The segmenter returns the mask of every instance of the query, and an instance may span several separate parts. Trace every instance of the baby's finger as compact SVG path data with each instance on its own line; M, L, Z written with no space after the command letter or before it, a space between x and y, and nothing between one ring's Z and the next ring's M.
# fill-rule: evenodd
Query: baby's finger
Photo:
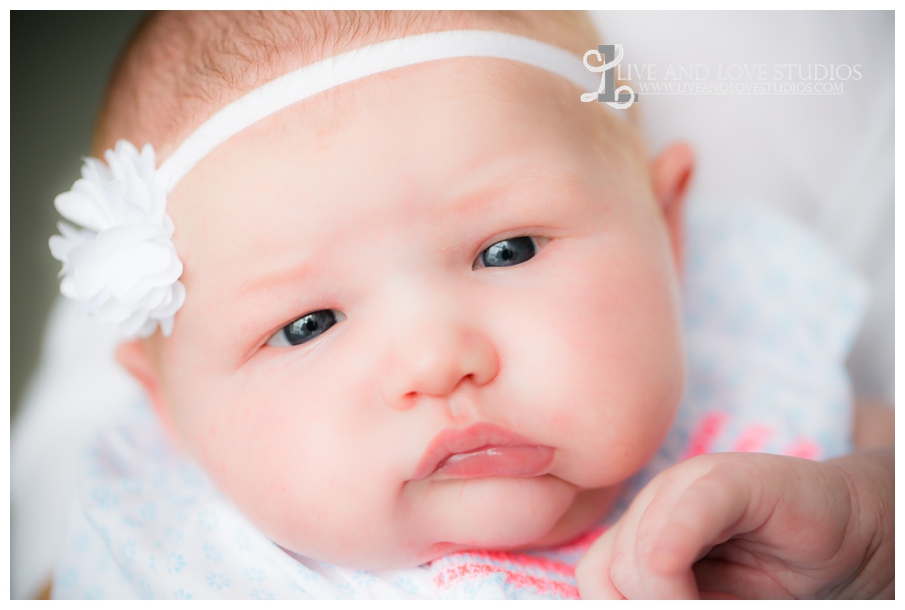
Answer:
M650 548L649 567L662 576L684 576L695 562L715 545L723 542L735 533L733 529L744 516L750 501L749 488L739 484L737 478L722 468L714 470L693 482L679 497L667 516Z
M620 600L625 598L614 585L610 577L610 569L613 545L617 526L613 526L596 540L579 562L575 570L575 577L581 599L597 599Z

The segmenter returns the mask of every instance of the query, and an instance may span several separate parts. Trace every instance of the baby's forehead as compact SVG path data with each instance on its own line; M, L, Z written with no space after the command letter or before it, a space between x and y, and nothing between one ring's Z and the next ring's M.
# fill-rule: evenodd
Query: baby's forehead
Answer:
M575 164L595 165L605 172L630 160L638 149L635 129L595 104L581 104L570 82L535 67L496 58L456 58L415 65L375 75L330 89L288 107L237 133L207 156L186 178L186 183L201 189L207 178L223 183L253 179L269 181L305 174L308 188L319 188L322 184L357 185L360 178L378 167L381 175L412 181L420 175L437 175L451 182L461 177L456 172L479 170L495 157L511 157L544 148L548 166L532 168L534 172L578 171ZM184 200L205 199L202 193L186 199L176 190L170 201L171 213L181 214ZM478 167L457 167L445 161L452 156L473 158ZM408 153L415 153L418 165L398 162Z
M395 128L386 141L417 141L433 155L443 155L443 143L433 142L426 131L415 126L415 117L426 118L428 124L442 124L456 120L447 111L451 108L471 105L475 118L493 128L521 122L522 130L538 138L557 136L562 145L574 148L589 146L599 155L623 162L632 157L646 161L638 133L627 114L596 103L587 104L576 92L575 84L584 87L594 86L594 76L580 69L589 82L553 68L544 68L528 59L514 60L501 56L449 56L425 61L405 59L406 52L399 51L402 66L366 74L328 87L236 132L231 142L280 134L289 125L303 128L315 154L319 147L335 146L336 134L365 139L373 137L374 128L392 121ZM463 122L461 131L449 130L454 142L465 142L471 132ZM389 110L405 107L406 112L386 112L374 99L379 94ZM545 54L552 51L570 57L555 46L541 45ZM352 51L348 55L375 53L369 48ZM231 146L230 154L243 155L241 147ZM577 58L572 57L563 63L574 69ZM520 38L519 46L532 39ZM330 58L321 63L328 63L338 58Z

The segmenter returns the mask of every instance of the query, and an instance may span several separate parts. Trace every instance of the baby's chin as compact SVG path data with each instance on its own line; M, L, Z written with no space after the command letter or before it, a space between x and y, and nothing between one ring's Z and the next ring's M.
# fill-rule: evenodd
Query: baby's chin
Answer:
M582 490L554 476L545 475L531 478L483 478L426 482L419 488L406 490L405 507L394 525L371 522L367 529L359 532L360 546L353 543L355 536L344 538L342 545L299 553L325 562L363 570L379 570L415 567L456 551L473 550L521 550L559 545L577 537L592 527L609 506L612 494L610 490ZM380 533L394 530L401 535L391 537Z
M422 505L431 510L428 526L437 544L453 543L464 548L512 548L527 545L546 536L569 511L580 491L574 486L550 474L531 478L493 477L432 482L424 495Z

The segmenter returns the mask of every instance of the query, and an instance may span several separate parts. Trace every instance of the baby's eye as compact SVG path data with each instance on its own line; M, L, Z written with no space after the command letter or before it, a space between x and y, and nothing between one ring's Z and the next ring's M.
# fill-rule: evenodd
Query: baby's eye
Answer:
M527 261L535 255L537 247L535 240L531 237L524 236L502 240L486 248L479 256L474 267L501 267L517 265Z
M271 337L267 345L282 347L299 345L320 336L344 317L342 313L331 310L319 310L305 315L285 326Z

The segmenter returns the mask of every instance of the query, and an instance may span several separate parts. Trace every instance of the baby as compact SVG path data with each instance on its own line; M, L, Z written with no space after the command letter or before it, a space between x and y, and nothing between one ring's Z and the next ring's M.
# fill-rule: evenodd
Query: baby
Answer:
M129 268L161 255L150 274L156 311L119 320L141 338L122 344L117 357L144 389L171 442L194 461L254 527L296 559L370 571L410 568L468 549L519 551L561 548L590 530L610 511L624 484L652 458L669 432L682 396L685 365L679 307L685 192L694 162L687 146L672 146L651 163L626 111L581 101L577 84L529 62L490 56L449 57L349 79L243 126L186 167L167 196L159 185L150 189L150 209L164 205L175 231L162 219L145 258L128 254L108 264ZM892 594L891 492L883 486L893 469L890 454L859 455L824 463L760 454L717 454L698 457L669 468L638 494L627 513L589 548L574 573L582 597L868 596ZM434 32L489 29L543 42L580 56L600 42L586 16L566 14L155 14L135 37L114 76L97 128L95 154L151 143L137 166L153 172L218 111L283 74L369 45ZM70 290L84 279L74 261Z

